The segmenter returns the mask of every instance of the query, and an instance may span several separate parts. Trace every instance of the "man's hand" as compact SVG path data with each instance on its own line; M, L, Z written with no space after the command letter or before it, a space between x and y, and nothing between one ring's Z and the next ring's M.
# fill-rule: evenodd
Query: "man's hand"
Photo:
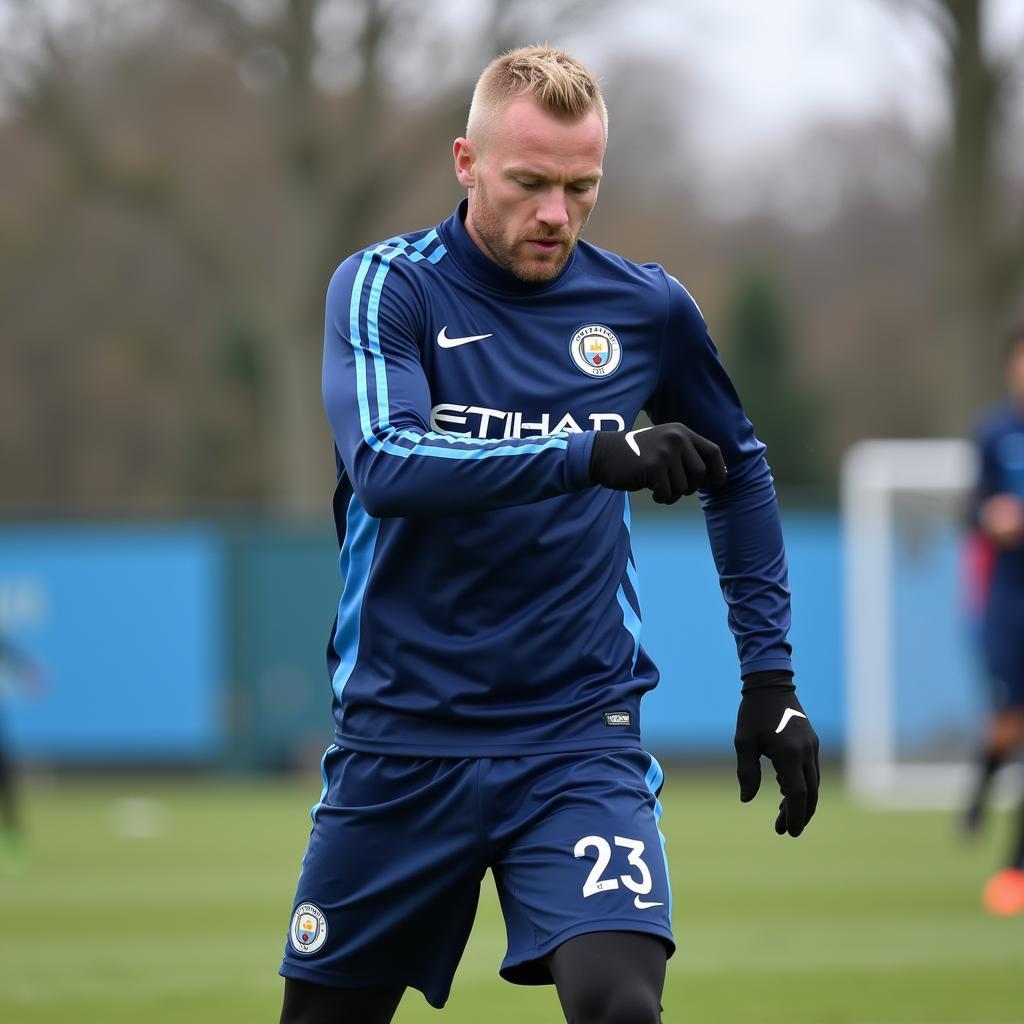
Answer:
M1013 547L1018 545L1024 537L1024 502L1012 494L997 494L985 500L979 510L979 519L984 531L1002 547Z
M741 802L749 802L757 794L761 781L760 755L768 756L774 766L783 797L775 825L776 834L798 837L815 812L820 778L818 758L819 741L795 693L795 688L788 675L781 673L754 673L746 678L737 718L735 741Z
M720 449L712 442L679 423L668 424L628 431L608 432L600 430L596 433L590 461L590 475L593 483L613 489L628 491L651 489L655 503L670 504L699 489L717 487L726 481L726 469Z

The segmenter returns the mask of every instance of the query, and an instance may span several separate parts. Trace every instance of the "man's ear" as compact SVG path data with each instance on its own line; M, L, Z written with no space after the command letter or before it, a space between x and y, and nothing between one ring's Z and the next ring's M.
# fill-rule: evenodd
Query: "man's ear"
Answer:
M475 145L464 137L459 137L453 142L453 154L457 179L462 186L468 188L475 187L476 181L475 171L477 156Z

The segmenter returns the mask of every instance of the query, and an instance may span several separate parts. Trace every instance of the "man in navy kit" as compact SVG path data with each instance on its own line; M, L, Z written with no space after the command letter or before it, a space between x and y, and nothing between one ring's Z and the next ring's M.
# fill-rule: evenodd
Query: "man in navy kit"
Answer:
M344 586L328 650L337 730L323 761L324 786L297 890L281 973L286 977L283 1022L389 1022L407 985L442 1007L470 930L484 872L493 871L509 936L501 975L514 983L554 983L568 1022L658 1022L666 959L672 952L671 895L659 821L662 769L640 744L640 697L657 683L657 670L640 644L639 582L630 547L629 491L647 489L663 504L699 489L744 680L736 737L742 800L752 799L760 782L760 754L772 758L784 792L775 830L797 836L814 812L818 786L817 739L793 691L787 570L773 487L766 460L689 294L658 265L639 266L579 240L598 193L608 121L597 83L583 66L559 50L532 48L510 52L487 67L475 89L465 136L454 143L455 171L468 197L444 223L358 251L338 267L327 293L323 393L336 447L338 479L334 502ZM643 409L655 426L631 429Z
M982 636L988 671L993 687L993 713L985 746L980 758L978 780L964 819L969 830L979 826L989 785L997 769L1024 743L1024 328L1011 334L1007 351L1007 375L1010 397L985 416L977 436L981 468L975 491L974 528L995 549L985 595ZM1005 868L991 878L985 888L982 901L995 914L1024 913L1024 806L1022 802L1017 835Z
M12 757L5 751L5 740L0 720L0 869L15 871L24 865L25 850L16 794L15 766ZM8 687L22 689L28 692L40 689L42 674L35 662L9 640L0 629L0 697Z

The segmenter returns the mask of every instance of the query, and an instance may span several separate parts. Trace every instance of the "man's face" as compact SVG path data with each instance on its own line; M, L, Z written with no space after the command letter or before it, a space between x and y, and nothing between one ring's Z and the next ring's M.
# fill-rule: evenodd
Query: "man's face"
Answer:
M1024 336L1013 345L1009 357L1007 371L1009 389L1016 403L1024 408Z
M541 109L529 96L514 99L487 130L486 137L474 143L460 137L454 147L457 177L468 190L467 231L479 247L502 267L524 281L543 282L556 277L569 258L596 202L605 146L603 124L594 109L578 122L560 121Z

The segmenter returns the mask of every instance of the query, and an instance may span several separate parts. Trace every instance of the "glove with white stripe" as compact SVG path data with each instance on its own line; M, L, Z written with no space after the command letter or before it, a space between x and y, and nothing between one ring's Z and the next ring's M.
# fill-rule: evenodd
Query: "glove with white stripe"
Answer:
M726 469L721 452L717 445L680 423L676 422L628 431L598 431L595 436L589 467L591 480L596 484L617 490L632 491L651 489L655 503L670 504L699 489L707 489L721 485L726 480Z
M775 825L776 834L798 837L815 812L820 779L818 738L797 698L791 674L779 671L751 673L745 677L737 719L735 742L741 802L749 802L757 794L761 781L760 757L764 755L772 761L783 797Z

